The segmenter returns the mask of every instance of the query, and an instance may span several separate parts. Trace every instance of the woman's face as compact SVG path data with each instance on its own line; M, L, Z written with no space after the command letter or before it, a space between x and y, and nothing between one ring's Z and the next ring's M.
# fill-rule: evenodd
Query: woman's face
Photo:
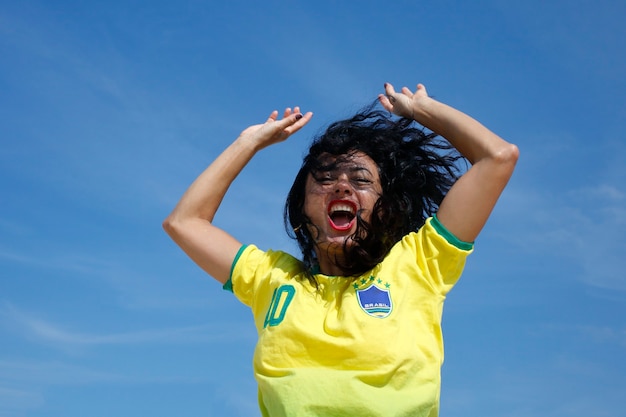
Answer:
M320 158L323 166L329 167L308 175L305 187L304 213L313 224L308 226L311 235L315 241L318 252L318 257L333 247L342 248L346 238L355 233L356 229L356 214L359 213L366 222L371 218L373 207L382 193L382 189L377 165L370 157L360 151L338 158L329 154Z

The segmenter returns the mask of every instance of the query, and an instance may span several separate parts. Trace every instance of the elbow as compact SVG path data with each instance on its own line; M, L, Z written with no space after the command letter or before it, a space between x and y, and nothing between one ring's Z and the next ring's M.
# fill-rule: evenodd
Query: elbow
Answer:
M177 230L179 230L179 228L177 224L178 223L173 215L170 214L162 223L162 227L165 232L170 236L173 237L177 234Z
M195 218L190 218L182 216L174 212L162 221L162 227L166 233L170 236L171 239L180 244L183 241L193 235L198 230L202 229L211 223L203 219Z
M162 223L162 227L171 240L180 246L185 239L188 234L187 226L185 222L183 221L174 214L170 214Z
M507 145L501 147L497 152L495 156L495 160L499 163L497 164L505 167L509 167L512 172L519 158L519 149L516 145L509 143L505 144Z

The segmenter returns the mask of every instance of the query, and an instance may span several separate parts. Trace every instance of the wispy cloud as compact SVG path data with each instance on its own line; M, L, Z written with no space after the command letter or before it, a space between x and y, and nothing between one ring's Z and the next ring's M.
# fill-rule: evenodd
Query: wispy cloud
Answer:
M57 360L48 361L40 360L0 360L0 373L4 381L11 381L12 386L26 386L35 388L53 385L80 385L110 383L121 384L119 383L132 384L186 382L191 383L205 381L208 378L186 375L182 376L172 375L152 375L148 372L140 373L134 373L128 370L118 371L102 370L87 366L73 364ZM29 394L29 390L17 388L4 387L8 396L13 391L14 396L19 397L21 392L24 397L38 395L33 393Z
M44 404L44 399L42 395L35 390L31 389L14 388L4 387L0 385L0 417L11 417L16 415L20 411L34 409L38 408ZM0 361L0 375L3 375L3 379L7 378L2 365Z
M12 274L19 275L18 271L30 270L48 277L61 276L66 280L74 280L81 285L88 281L106 285L114 291L114 298L123 308L136 310L207 309L209 305L206 294L196 290L211 286L216 292L221 292L219 285L213 282L209 276L199 271L187 258L179 266L174 262L160 264L154 258L154 253L135 251L130 255L123 250L105 242L86 246L78 244L58 242L51 243L43 239L33 238L29 242L29 247L21 250L3 245L0 241L0 263L3 267L7 280L17 279ZM171 254L174 259L183 257L172 243ZM229 297L225 293L211 303L214 307ZM160 229L159 225L155 223L155 231L165 242L167 237ZM189 277L183 282L175 278L181 274Z
M35 250L30 252L22 252L12 249L0 244L0 260L10 263L24 265L29 267L50 270L74 272L89 275L98 274L111 267L112 263L99 258L74 252L59 250L58 245L56 248L48 245L42 241L35 241Z
M600 184L595 187L583 187L573 190L568 193L572 198L579 199L584 199L590 201L596 201L598 200L616 204L621 204L626 201L626 192L614 185L608 184Z
M516 23L509 26L520 31L520 36L529 40L541 50L549 50L559 63L569 71L573 68L578 72L593 70L595 76L601 75L608 78L621 81L626 62L621 54L614 52L625 49L626 38L620 16L625 12L624 2L614 1L595 2L593 7L583 7L584 2L577 3L579 7L564 7L560 2L547 2L533 3L519 2L514 4L507 2L493 2L502 9L504 18ZM580 36L571 36L574 29Z
M559 324L549 324L542 326L542 331L554 334L568 335L576 340L586 341L585 343L605 344L617 346L622 348L626 348L626 327L621 327L611 326L607 324L601 325L594 325L572 324L567 325Z
M507 219L515 219L514 224L508 228L515 230L510 238L512 243L531 256L542 256L556 269L562 262L567 261L569 265L578 265L574 269L580 271L577 279L589 285L609 290L626 291L626 259L623 255L623 250L626 245L626 193L622 187L609 183L600 183L596 185L562 190L535 189L515 187L507 191L506 200Z
M243 328L235 323L215 323L199 325L125 332L100 334L83 332L70 329L66 326L45 320L35 315L21 311L6 302L0 313L0 317L4 326L12 329L26 338L66 350L81 348L110 345L178 344L201 343L209 343L227 340L227 341L248 340L253 337L248 328Z
M555 356L547 356L529 363L520 364L512 361L504 367L494 368L480 378L480 386L469 387L465 384L444 388L442 396L444 414L456 417L467 416L467 409L479 410L486 404L491 404L480 415L490 417L523 417L540 415L547 417L582 417L591 416L614 417L615 407L620 407L622 387L615 383L624 379L606 367L601 358L594 362L570 355L562 355ZM589 384L597 388L588 389ZM473 377L468 375L466 381Z
M0 360L0 372L6 380L10 380L15 384L27 384L33 387L39 387L43 385L56 385L75 384L80 385L89 383L112 382L121 382L125 377L115 373L106 371L98 371L79 366L69 364L58 361L42 361L32 360L28 361L4 360Z
M258 400L254 397L247 394L256 390L256 385L253 378L244 378L236 381L229 381L228 386L237 386L243 389L238 390L228 389L221 385L217 387L214 393L214 396L219 399L220 403L224 404L228 406L230 416L245 417L258 415Z

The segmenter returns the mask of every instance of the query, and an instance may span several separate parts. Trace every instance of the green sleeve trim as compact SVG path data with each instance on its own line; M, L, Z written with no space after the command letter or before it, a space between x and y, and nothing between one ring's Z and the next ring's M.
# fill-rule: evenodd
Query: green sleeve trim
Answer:
M455 236L447 229L442 225L435 214L431 220L431 224L437 232L440 235L446 239L446 241L459 249L467 251L473 248L474 244L470 242L466 242L462 241Z
M232 279L232 275L234 271L235 266L243 252L247 247L249 245L242 245L240 249L238 251L232 263L229 278L225 284L224 282L223 289L232 293L233 291Z
M229 292L233 293L233 291L232 280L229 278L226 283L223 284L223 290L229 291Z

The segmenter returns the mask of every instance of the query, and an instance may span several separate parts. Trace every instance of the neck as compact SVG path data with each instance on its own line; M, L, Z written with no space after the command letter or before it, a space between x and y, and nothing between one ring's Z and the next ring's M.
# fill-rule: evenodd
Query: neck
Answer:
M330 264L326 264L320 263L319 268L321 274L329 276L346 276L346 274L344 270L335 264L331 263Z
M340 266L343 262L343 248L338 249L333 245L325 248L316 247L316 250L319 267L319 272L324 275L331 276L346 276L347 274L345 270Z

